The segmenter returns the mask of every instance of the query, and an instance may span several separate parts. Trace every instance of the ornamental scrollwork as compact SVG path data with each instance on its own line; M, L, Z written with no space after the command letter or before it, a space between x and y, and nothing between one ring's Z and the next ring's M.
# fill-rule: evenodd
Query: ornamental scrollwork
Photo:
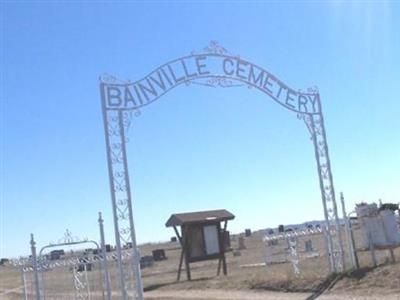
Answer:
M124 81L119 79L113 75L105 73L99 76L99 81L103 83L110 84L126 84L131 82L128 80Z
M297 114L297 118L300 120L302 120L305 124L311 136L310 139L312 140L314 131L312 127L311 116L307 114L299 114L301 113Z
M218 41L213 40L211 41L210 41L209 45L203 48L204 52L208 53L219 54L226 54L228 53L227 49L221 46L218 42Z
M216 88L217 87L227 88L243 86L245 84L238 84L236 83L232 80L223 76L215 76L213 77L203 81L198 80L194 80L190 81L191 84L195 84L204 86Z
M73 236L71 232L67 228L66 230L63 237L56 242L58 243L50 243L50 245L53 245L67 243L75 243L79 242L86 241L89 239L85 238L82 239L76 236Z

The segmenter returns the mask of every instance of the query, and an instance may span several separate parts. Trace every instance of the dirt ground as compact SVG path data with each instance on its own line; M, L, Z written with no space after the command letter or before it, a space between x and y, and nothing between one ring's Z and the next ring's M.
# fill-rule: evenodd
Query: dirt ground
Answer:
M217 290L193 290L189 291L156 291L145 293L145 300L178 300L182 299L201 300L304 300L310 297L311 293L293 293L261 291L239 291ZM400 295L396 294L380 296L382 295L357 295L356 293L343 295L343 294L328 293L317 298L320 300L341 300L345 299L358 300L400 300Z
M340 300L344 299L361 300L400 300L400 263L379 266L378 268L365 268L351 272L345 275L332 287L316 299L322 300ZM211 289L202 289L174 290L162 288L156 290L147 292L145 294L147 300L151 300L155 299L162 300L184 299L201 300L257 300L261 299L270 300L291 300L298 299L304 300L309 299L313 294L311 291L307 292L292 292L260 290Z
M186 271L182 269L181 280L177 282L177 270L180 254L180 247L178 243L174 242L140 245L141 255L151 255L153 249L164 249L168 259L156 262L152 266L142 269L142 276L145 293L145 299L150 300L156 299L161 300L183 299L202 300L243 300L274 299L278 300L307 299L324 285L329 274L328 262L323 241L323 235L319 234L309 237L303 237L299 239L300 275L295 276L293 272L293 265L288 261L287 252L287 245L285 241L281 241L276 245L271 246L268 253L271 264L266 265L266 249L262 232L256 232L251 236L245 239L246 248L239 251L241 255L234 255L234 251L227 252L228 276L217 276L218 261L205 261L191 264L192 278L191 282L186 280ZM400 300L400 247L395 250L396 264L390 263L389 256L387 250L377 251L378 268L371 268L371 258L369 253L365 251L359 251L360 270L345 274L318 298L322 300L350 299L359 300ZM44 276L46 283L46 295L53 295L49 299L74 299L74 291L71 285L72 274L70 268L48 270ZM0 266L0 299L8 300L21 299L21 274L18 269L8 266ZM94 291L92 295L92 299L102 299L99 291L102 279L94 266L94 270L88 273L90 284ZM109 269L113 291L117 291L116 268L116 261L109 261ZM28 285L28 292L32 297L33 291L32 274L25 274ZM314 251L306 252L304 248L305 240L312 239ZM236 251L238 244L238 236L232 236L231 242L232 248Z
M284 300L307 299L308 294L285 293L279 292L266 292L244 291L213 290L191 290L187 291L154 291L145 293L145 300L166 300L179 299L208 300L224 300L228 299L233 300L258 300L265 299Z
M299 299L307 300L320 286L328 276L329 270L322 235L318 235L299 239L300 251L300 265L301 273L298 277L293 274L293 268L285 255L287 244L281 240L278 245L272 246L272 260L277 263L266 266L262 264L265 260L265 246L261 236L256 232L250 237L246 238L246 249L241 251L241 256L234 256L232 252L227 253L228 276L216 276L217 262L210 261L192 264L192 281L187 282L184 269L181 276L181 282L176 282L176 265L173 269L173 264L178 262L179 250L170 243L163 245L166 250L169 262L161 262L151 268L143 270L144 285L146 290L146 299L174 299L217 300L228 299L237 300L280 299L284 300ZM326 300L353 299L358 300L400 300L400 247L395 252L397 263L391 264L387 250L378 251L377 255L379 264L379 268L371 268L372 264L370 253L365 251L358 252L361 270L350 272L343 276L317 299ZM304 242L308 239L312 240L316 255L310 255L302 250ZM161 245L148 245L141 250L149 253L153 249ZM232 237L232 247L235 248L237 243L237 237Z

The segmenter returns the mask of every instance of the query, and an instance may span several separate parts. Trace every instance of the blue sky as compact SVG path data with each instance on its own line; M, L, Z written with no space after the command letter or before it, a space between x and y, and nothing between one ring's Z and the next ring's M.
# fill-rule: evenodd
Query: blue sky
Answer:
M98 239L97 212L102 210L105 220L107 241L113 243L112 213L109 192L98 78L101 74L110 73L122 79L137 80L167 61L201 50L212 40L216 40L231 52L265 68L294 89L304 89L318 85L323 106L336 190L345 192L348 209L361 201L400 201L398 189L400 161L399 122L400 105L398 88L400 80L400 4L393 1L330 1L284 2L242 1L128 2L2 1L1 118L1 241L0 256L14 256L29 253L29 233L34 232L39 246L58 240L67 228L76 236ZM180 86L143 109L141 115L135 119L129 134L128 152L136 230L139 242L167 240L174 233L164 225L170 213L225 208L237 215L229 227L234 233L249 228L256 229L322 218L323 214L312 144L306 127L293 113L278 105L264 94L244 87L218 89L195 86Z

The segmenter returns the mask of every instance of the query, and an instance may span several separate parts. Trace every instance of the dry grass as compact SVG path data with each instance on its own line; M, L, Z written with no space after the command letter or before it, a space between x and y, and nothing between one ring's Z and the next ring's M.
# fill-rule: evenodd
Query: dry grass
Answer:
M145 245L142 250L143 255L151 254L151 249L164 248L169 258L167 261L157 262L154 267L143 270L143 278L145 289L150 290L157 288L168 289L259 289L287 291L312 291L327 277L330 272L325 250L323 235L319 234L309 237L299 237L300 253L300 263L301 275L296 277L293 273L293 267L289 262L249 268L240 267L244 265L261 263L265 262L265 246L261 234L256 232L250 237L246 238L246 249L241 251L241 256L234 257L232 252L227 253L228 276L216 276L217 266L217 261L209 261L192 264L192 282L186 282L186 272L182 271L181 282L176 283L176 275L180 250L175 243ZM284 260L287 245L285 241L280 241L277 246L272 246L273 258L277 261ZM321 256L315 257L306 257L310 254L304 252L304 241L311 238L314 247ZM362 268L371 266L371 260L369 252L359 252L360 264ZM388 256L387 251L377 251L377 257L380 264L388 263ZM232 237L232 246L237 247L236 237ZM400 250L399 247L396 251L396 257L400 260ZM399 264L386 267L395 270ZM356 229L356 239L359 240L359 233ZM392 289L391 284L386 284L388 288ZM345 250L348 245L344 244ZM390 277L387 282L391 282Z
M207 261L191 264L192 275L193 281L186 281L186 274L183 269L180 283L176 280L180 248L178 243L145 244L140 247L141 255L151 255L152 250L160 248L165 249L168 260L157 262L151 267L142 270L143 285L146 291L168 292L181 291L197 291L206 289L210 291L222 290L239 291L277 291L310 292L316 289L325 279L329 273L328 264L323 241L323 235L319 234L309 237L303 237L299 238L301 276L294 276L292 265L288 262L265 266L243 267L243 265L265 263L265 246L261 233L257 232L250 237L246 238L246 249L241 251L241 256L234 256L232 252L227 253L228 276L216 276L218 261ZM400 263L394 264L387 264L388 256L386 251L377 251L378 262L383 266L376 269L370 269L371 259L368 252L360 252L359 256L362 270L348 274L332 288L333 293L344 296L350 294L359 295L384 294L389 295L400 294ZM72 285L72 272L67 267L47 271L45 276L47 299L70 299L74 292ZM19 271L10 267L1 266L0 271L0 299L20 299L21 276ZM101 278L95 265L95 270L88 273L92 289L98 291L93 294L93 298L102 299L100 290ZM280 241L278 245L271 247L272 258L276 261L284 260L287 245L285 241ZM320 256L310 257L304 251L304 241L311 238L314 247ZM116 261L110 261L109 267L113 290L117 292L116 267ZM232 236L232 247L237 248L237 236ZM400 248L396 248L395 256L400 260ZM33 293L32 284L29 289L29 293ZM359 241L358 233L356 230L356 237ZM27 281L32 282L28 275ZM6 295L4 291L9 291Z

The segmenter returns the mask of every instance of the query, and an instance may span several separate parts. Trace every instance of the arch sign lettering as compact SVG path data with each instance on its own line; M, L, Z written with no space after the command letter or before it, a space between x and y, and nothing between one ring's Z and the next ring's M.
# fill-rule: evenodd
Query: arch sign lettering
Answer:
M299 113L316 114L321 113L318 104L318 93L304 93L293 90L264 69L240 58L221 54L210 53L208 54L196 54L184 57L170 62L158 68L142 79L132 83L126 84L108 84L105 91L106 109L138 109L153 102L172 89L181 84L189 84L197 79L214 78L214 81L208 81L209 85L218 83L222 86L229 86L233 81L240 82L257 89L266 94L283 106L288 109Z
M100 81L100 86L106 144L110 186L114 219L117 254L117 259L119 266L119 282L123 299L129 299L130 295L127 280L127 272L135 276L137 299L143 299L142 287L140 277L139 256L137 252L136 241L132 211L132 200L127 163L126 146L126 131L130 124L133 115L139 115L141 110L174 88L181 85L186 86L197 85L225 88L243 86L262 92L288 110L296 114L299 119L303 120L311 135L313 142L326 225L327 248L332 272L339 272L343 270L344 258L333 182L321 104L319 93L315 88L309 89L305 92L293 89L263 68L238 56L232 55L216 42L212 42L200 53L194 53L168 62L157 68L141 79L134 81L122 82L111 76L101 76ZM125 270L122 265L122 256L123 246L129 243L133 245L133 259L131 270Z

